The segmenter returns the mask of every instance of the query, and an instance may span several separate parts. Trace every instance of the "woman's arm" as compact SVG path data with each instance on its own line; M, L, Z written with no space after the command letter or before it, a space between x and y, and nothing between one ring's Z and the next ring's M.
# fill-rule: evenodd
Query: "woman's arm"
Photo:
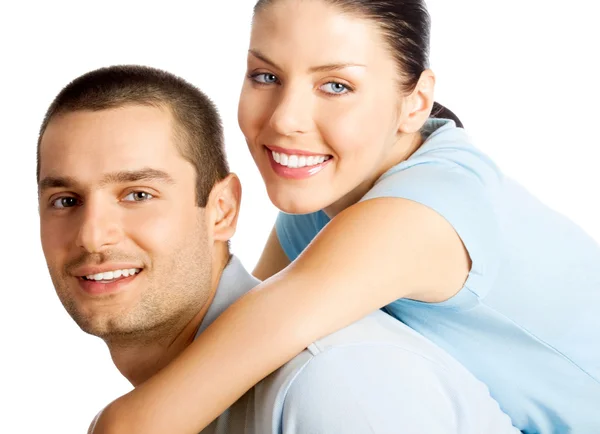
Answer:
M288 266L290 262L287 256L283 250L279 241L275 227L273 227L259 260L252 274L259 280L265 280L274 275Z
M173 362L145 383L112 403L100 417L94 433L177 433L197 434L255 384L291 359L315 340L340 329L395 300L404 297L429 302L439 302L448 299L460 290L469 272L470 260L459 237L449 223L437 213L418 203L403 199L377 198L356 204L342 212L329 223L298 258L282 271L262 283L231 306Z
M91 423L88 429L87 433L89 434L93 434L98 420L103 410L101 410L94 418Z

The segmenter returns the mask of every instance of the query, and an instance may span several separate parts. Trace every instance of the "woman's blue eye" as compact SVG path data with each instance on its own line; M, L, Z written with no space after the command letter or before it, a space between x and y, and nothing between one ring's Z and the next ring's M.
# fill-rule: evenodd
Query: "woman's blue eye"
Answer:
M268 73L260 73L252 76L253 80L259 83L266 84L272 84L277 82L277 78L275 75Z
M136 191L128 194L123 200L128 201L134 201L139 202L148 200L154 197L150 194L146 192L142 191Z
M57 199L55 199L52 203L52 207L59 209L62 209L72 207L77 205L78 204L78 200L74 197L61 197Z
M350 90L349 89L348 87L340 83L336 82L330 82L321 86L322 90L326 92L326 93L335 94L341 94L345 93Z

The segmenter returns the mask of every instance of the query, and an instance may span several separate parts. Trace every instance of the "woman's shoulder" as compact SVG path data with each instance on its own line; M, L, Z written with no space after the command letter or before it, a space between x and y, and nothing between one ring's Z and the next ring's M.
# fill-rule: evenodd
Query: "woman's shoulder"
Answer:
M457 126L452 120L431 118L426 122L421 131L424 140L422 145L407 159L395 165L388 170L379 178L378 182L395 174L394 178L401 178L403 182L408 182L412 176L416 182L433 182L439 175L443 180L448 173L459 175L488 187L496 187L504 176L497 164L483 151L476 146L466 130Z

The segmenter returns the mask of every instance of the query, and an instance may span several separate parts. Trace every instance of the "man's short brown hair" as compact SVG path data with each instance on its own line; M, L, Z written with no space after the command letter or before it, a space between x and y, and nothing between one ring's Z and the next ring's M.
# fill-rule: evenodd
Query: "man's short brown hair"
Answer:
M175 122L175 135L177 145L183 157L195 167L197 178L197 204L202 207L206 206L207 199L215 183L225 178L229 172L224 146L224 139L221 118L213 102L200 90L186 81L168 72L146 66L128 65L119 65L97 69L77 78L67 85L56 97L47 111L40 129L37 147L37 182L40 175L40 142L49 122L57 115L78 111L96 111L120 107L132 104L148 105L169 109Z

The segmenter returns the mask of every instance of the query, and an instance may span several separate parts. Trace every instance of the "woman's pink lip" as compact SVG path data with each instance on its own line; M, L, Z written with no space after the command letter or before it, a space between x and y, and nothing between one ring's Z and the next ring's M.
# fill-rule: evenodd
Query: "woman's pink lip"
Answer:
M279 153L284 153L290 155L316 156L327 156L330 154L322 153L317 153L301 150L283 148L275 146L265 145L266 148L272 151Z
M290 168L277 163L274 159L271 150L266 148L265 152L273 170L276 174L284 178L298 180L309 178L319 173L334 159L330 158L322 163L311 166L305 166L301 168Z

